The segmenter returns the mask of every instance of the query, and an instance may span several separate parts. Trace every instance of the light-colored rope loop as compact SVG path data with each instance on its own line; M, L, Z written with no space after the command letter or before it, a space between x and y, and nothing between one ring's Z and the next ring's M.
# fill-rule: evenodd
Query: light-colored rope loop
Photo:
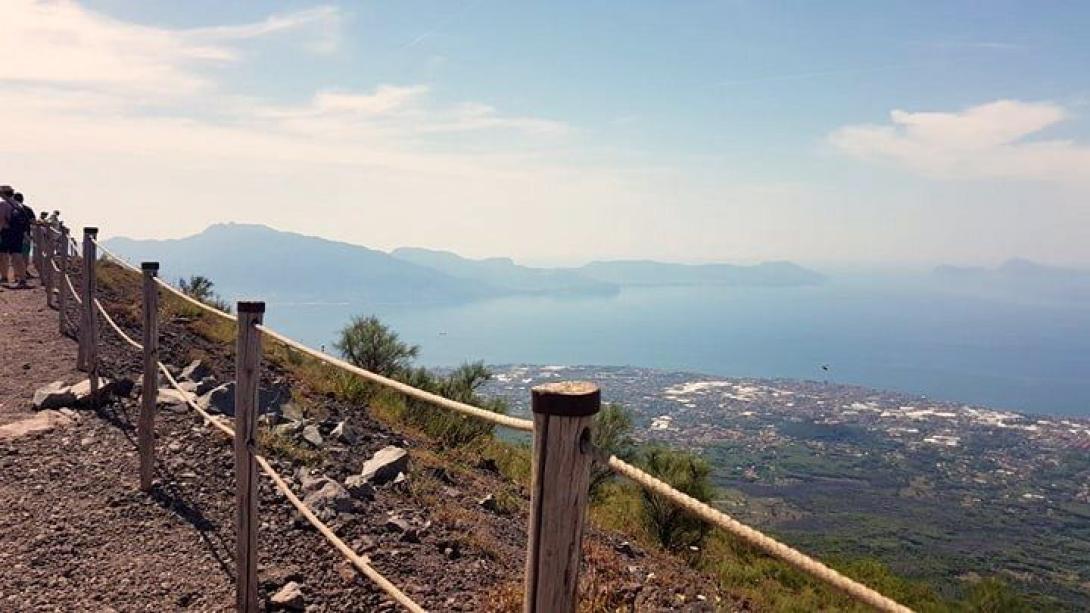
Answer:
M125 342L138 351L143 351L143 346L125 333L107 312L99 300L100 299L95 298L94 303L97 309L104 319L110 326Z

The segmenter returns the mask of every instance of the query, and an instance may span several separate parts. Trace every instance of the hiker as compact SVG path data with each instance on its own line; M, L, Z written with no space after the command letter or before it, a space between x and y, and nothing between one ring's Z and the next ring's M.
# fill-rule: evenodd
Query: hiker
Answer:
M23 256L23 243L33 221L32 212L15 199L15 193L11 186L0 186L0 235L0 282L14 282L20 288L28 288L26 276L27 261ZM12 276L8 277L10 265Z
M13 197L16 202L26 209L25 215L32 221L27 226L23 238L22 252L21 253L26 279L36 278L30 271L29 262L30 264L31 247L33 242L32 233L34 223L34 212L32 208L26 204L22 193L16 192Z

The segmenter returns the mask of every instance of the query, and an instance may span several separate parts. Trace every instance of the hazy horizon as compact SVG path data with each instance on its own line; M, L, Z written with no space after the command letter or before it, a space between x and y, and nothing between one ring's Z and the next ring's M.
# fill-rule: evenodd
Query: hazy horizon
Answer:
M525 259L502 253L489 254L480 256L468 256L457 251L440 246L418 245L398 245L384 250L367 244L297 231L289 228L281 228L261 223L226 221L213 221L203 229L176 236L158 237L111 234L100 230L100 237L105 241L113 239L136 240L182 240L196 236L215 226L232 224L262 226L278 232L285 232L379 251L390 254L400 248L424 249L451 253L474 260L497 258L506 258L521 266L546 268L555 267L577 267L596 261L619 260L644 260L691 265L712 264L751 265L767 262L786 261L809 267L820 267L819 272L839 274L848 273L896 272L911 273L929 272L940 265L995 268L1014 260L1025 260L1044 265L1068 268L1075 270L1090 270L1090 266L1067 265L1041 261L1017 255L1013 255L996 260L955 262L946 260L907 262L880 262L815 260L774 258L755 260L741 258L732 260L714 259L685 259L651 258L636 256L616 258L593 257L574 259Z
M261 223L385 250L407 245L434 247L476 258L503 253L523 262L568 262L635 257L674 261L759 261L986 264L1018 256L1055 265L1090 267L1090 124L1085 113L1090 101L1090 46L1075 25L1090 17L1088 6L909 3L795 6L737 3L518 6L485 1L376 4L295 0L278 4L99 0L10 0L4 3L0 103L5 122L2 182L17 186L37 208L61 210L70 220L100 226L106 235L180 237L221 219Z

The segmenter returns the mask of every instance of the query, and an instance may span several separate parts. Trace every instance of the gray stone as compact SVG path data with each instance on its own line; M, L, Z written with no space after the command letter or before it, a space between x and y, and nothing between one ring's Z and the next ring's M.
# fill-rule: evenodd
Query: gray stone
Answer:
M299 432L303 429L304 425L301 421L287 421L273 427L274 433L284 436L291 436Z
M304 427L302 431L302 438L308 443L315 447L320 447L323 445L324 441L316 425L311 424Z
M271 607L275 609L286 610L301 611L305 609L305 599L300 585L296 581L291 581L285 585L271 597L270 602Z
M418 543L420 536L420 531L412 526L405 520L398 516L390 516L385 525L388 530L400 533L400 540L407 542Z
M235 406L235 382L232 381L216 387L200 397L198 404L207 411L217 412L230 416L234 416Z
M354 503L353 499L346 489L338 483L330 479L326 479L321 487L306 495L303 501L322 521L328 521L334 518L339 513L350 513L354 511Z
M210 368L203 364L201 360L195 360L181 370L177 378L181 381L198 382L213 374Z
M85 406L90 404L91 394L91 387L89 378L69 387L70 392L75 396L75 404L79 406ZM104 400L110 397L114 392L115 382L100 376L98 384L98 391L100 399Z
M345 420L338 423L333 429L330 434L331 438L349 445L356 444L358 437L354 429L350 425L347 420Z
M344 484L347 490L354 498L362 500L369 500L373 499L375 490L373 486L361 475L352 475L347 478Z
M207 410L233 417L235 412L235 382L231 381L215 387L200 397L199 404ZM259 388L258 407L259 414L271 413L279 414L282 407L290 396L290 389L283 385L275 385L271 388Z
M55 381L35 391L33 398L33 408L37 410L58 408L68 406L75 404L76 397L68 386L62 381Z
M377 452L363 464L361 475L364 479L376 485L382 485L396 478L400 473L407 472L409 456L406 450L395 446L388 446Z

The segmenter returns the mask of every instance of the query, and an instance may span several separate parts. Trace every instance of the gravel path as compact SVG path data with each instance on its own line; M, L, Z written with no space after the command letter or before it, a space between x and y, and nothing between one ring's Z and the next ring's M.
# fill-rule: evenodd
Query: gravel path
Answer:
M15 289L5 285L0 285L0 382L0 426L31 415L31 402L35 389L56 380L72 383L83 377L74 367L75 341L59 335L57 312L47 308L38 280L34 278L30 289Z

